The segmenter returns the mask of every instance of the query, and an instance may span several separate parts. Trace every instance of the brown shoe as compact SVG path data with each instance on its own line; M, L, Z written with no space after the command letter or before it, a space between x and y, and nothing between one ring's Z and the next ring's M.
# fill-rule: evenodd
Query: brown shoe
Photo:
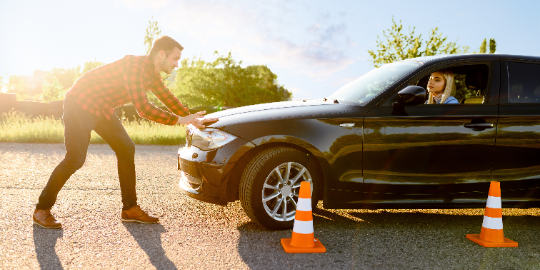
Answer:
M122 213L121 218L123 222L130 222L149 223L158 223L159 219L155 217L153 217L149 215L140 208L141 207L137 205L131 208L132 209L122 211Z
M37 209L36 209L33 215L33 219L34 223L42 227L47 228L53 229L62 228L62 226L60 222L56 220L54 216L51 214L50 209L43 210Z

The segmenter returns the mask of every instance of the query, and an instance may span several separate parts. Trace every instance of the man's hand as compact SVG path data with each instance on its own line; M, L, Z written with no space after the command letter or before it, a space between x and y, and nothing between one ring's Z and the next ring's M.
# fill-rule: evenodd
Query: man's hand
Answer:
M220 119L216 118L202 118L205 113L206 115L206 111L200 111L198 112L185 117L180 117L177 123L179 125L186 125L191 124L199 129L203 129L206 127L204 123L209 123L216 122Z

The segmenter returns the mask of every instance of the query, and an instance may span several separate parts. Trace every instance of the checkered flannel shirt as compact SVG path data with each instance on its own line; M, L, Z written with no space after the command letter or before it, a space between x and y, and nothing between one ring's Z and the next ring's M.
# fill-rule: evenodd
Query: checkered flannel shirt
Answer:
M168 89L163 83L159 74L155 73L153 62L146 56L127 56L115 62L98 67L87 72L77 80L73 87L67 92L66 96L73 97L80 106L85 110L96 116L103 116L110 120L114 115L114 108L123 105L127 103L132 102L137 111L140 116L159 123L167 125L173 125L177 123L179 116L186 116L190 114L188 110ZM165 111L148 102L146 94L147 91L151 91L166 107L170 109L173 113Z

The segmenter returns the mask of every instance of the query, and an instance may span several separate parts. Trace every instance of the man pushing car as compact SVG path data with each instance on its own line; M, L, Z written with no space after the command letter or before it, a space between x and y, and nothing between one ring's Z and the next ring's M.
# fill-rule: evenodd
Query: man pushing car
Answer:
M127 56L115 62L92 69L79 78L70 90L66 93L63 116L65 145L67 152L64 158L54 170L41 194L33 216L34 223L46 228L61 228L61 223L55 219L50 210L55 203L57 195L70 176L83 166L90 140L92 129L101 136L115 152L118 162L118 170L123 207L121 217L123 222L157 223L159 219L149 215L137 205L135 165L134 161L135 147L119 119L114 112L113 108L132 102L139 115L155 122L167 125L184 125L191 124L198 128L205 128L205 123L218 121L214 118L202 118L205 112L190 114L188 110L164 85L160 76L161 71L170 74L177 67L183 48L177 41L167 36L162 36L155 41L148 56ZM147 101L146 91L151 91L172 113L162 110Z

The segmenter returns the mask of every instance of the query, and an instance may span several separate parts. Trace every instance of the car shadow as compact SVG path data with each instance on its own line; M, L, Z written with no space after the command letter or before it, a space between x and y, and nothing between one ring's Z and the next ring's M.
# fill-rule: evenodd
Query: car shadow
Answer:
M327 254L323 254L324 258L320 255L312 254L288 254L284 252L281 242L281 238L291 238L292 230L283 230L279 231L269 230L261 226L254 222L249 222L243 224L238 227L240 234L238 245L238 251L241 257L250 269L259 269L262 267L266 269L338 269L344 267L351 270L351 268L344 264L344 260L338 256L332 256L330 259ZM322 241L323 233L318 232L318 229L331 223L326 223L330 218L332 221L354 227L355 222L353 219L319 209L314 209L315 237L320 239L328 249L327 243ZM319 260L314 260L310 255L322 258ZM329 228L324 231L334 230ZM324 234L329 235L326 231Z
M456 210L449 213L435 210L344 210L332 211L319 208L313 210L315 236L328 250L323 254L286 254L280 243L280 238L290 238L293 230L275 231L267 230L253 222L245 223L238 227L240 234L238 245L238 252L245 263L251 268L267 267L271 269L285 268L290 269L312 268L317 269L417 269L444 268L449 265L460 269L483 268L512 268L512 264L526 270L538 264L540 245L540 216L535 215L531 216L527 215L503 216L505 237L518 242L521 248L486 249L467 239L465 234L480 234L483 218L483 210L479 210L477 215L471 215L470 212ZM454 258L463 258L457 262Z
M40 269L64 269L57 254L55 248L57 240L63 237L63 229L48 229L42 228L34 224L33 227L33 237L35 250Z
M148 256L153 266L157 269L177 269L173 262L166 256L165 251L162 245L161 238L161 234L166 232L165 228L160 224L149 224L127 223L122 223L144 251Z

